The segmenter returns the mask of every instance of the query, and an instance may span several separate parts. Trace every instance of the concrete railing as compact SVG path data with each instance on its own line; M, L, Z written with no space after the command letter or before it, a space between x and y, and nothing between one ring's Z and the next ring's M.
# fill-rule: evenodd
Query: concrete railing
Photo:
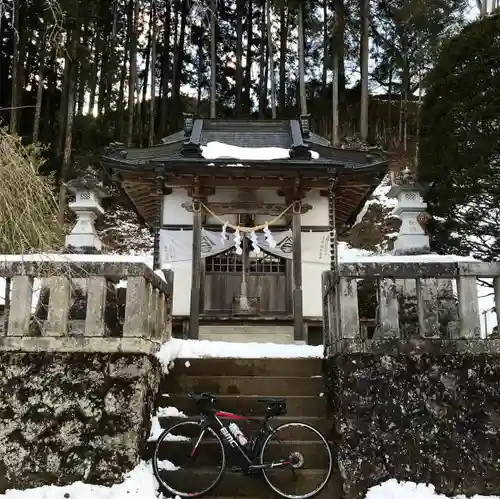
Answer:
M477 278L493 279L496 309L500 311L500 263L474 263L464 262L442 263L348 263L340 264L337 272L324 272L322 277L323 297L324 342L328 351L342 351L341 344L370 342L370 340L407 339L412 337L436 339L477 339L481 337L477 284ZM376 301L376 328L372 338L363 338L360 326L360 318L358 296L358 283L365 280L376 280L376 290L372 299ZM415 320L409 331L407 326L403 335L402 324L402 306L405 298L410 298L414 297L414 310ZM449 310L455 308L455 319L449 321L444 331L439 321L444 300ZM439 292L445 290L444 296Z
M0 261L0 276L5 282L5 299L3 329L0 333L0 346L4 349L97 351L150 351L152 347L171 338L173 276L171 271L164 271L164 280L143 263L118 262L106 261L30 261L26 258L21 261Z

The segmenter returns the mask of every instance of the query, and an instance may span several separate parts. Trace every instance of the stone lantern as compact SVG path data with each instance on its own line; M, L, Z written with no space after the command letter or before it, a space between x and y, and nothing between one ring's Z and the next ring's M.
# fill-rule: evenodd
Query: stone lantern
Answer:
M66 247L70 247L74 252L85 253L99 253L102 248L102 243L97 234L94 224L96 218L104 213L100 201L107 193L98 180L89 175L86 175L72 180L67 183L68 190L75 195L75 200L67 206L77 215L77 221L70 234L66 235Z
M423 199L422 195L426 192L427 186L417 182L415 175L407 167L399 177L396 182L387 194L387 197L396 198L398 203L392 214L401 218L401 226L397 237L394 243L394 255L416 254L425 254L430 253L430 247L429 238L424 229L426 220L429 216L427 212L427 205Z

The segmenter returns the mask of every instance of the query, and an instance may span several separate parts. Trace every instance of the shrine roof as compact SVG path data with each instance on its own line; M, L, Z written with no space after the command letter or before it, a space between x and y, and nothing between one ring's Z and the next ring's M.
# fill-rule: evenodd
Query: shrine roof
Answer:
M102 159L105 165L112 168L131 170L149 169L162 166L165 170L182 168L184 172L192 167L226 165L237 160L243 162L245 166L263 168L267 166L275 168L302 168L320 169L334 167L355 170L386 165L386 161L380 155L363 151L333 148L327 139L309 131L309 122L306 118L287 120L235 120L191 119L187 118L183 130L162 139L161 143L147 148L130 148L118 143L112 144ZM217 158L207 157L205 153L207 146L216 143L243 149L267 148L279 148L284 154L280 157L255 159L237 157L237 154Z
M335 181L336 207L336 223L339 231L353 223L362 207L388 170L388 161L382 155L367 151L333 148L327 139L309 131L308 117L289 120L227 120L193 119L187 114L184 129L163 139L160 144L145 148L129 148L121 144L112 144L102 159L103 168L118 179L121 187L141 218L149 225L157 225L161 204L161 194L165 188L192 186L193 179L197 178L205 187L242 186L289 188L298 180L302 189L327 189L331 181Z

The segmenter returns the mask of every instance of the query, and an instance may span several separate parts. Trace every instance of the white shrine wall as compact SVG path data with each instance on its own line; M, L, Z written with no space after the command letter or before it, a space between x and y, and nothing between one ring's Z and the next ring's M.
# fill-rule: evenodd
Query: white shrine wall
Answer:
M311 205L312 209L300 217L303 230L301 237L302 247L302 274L303 308L304 317L321 317L322 311L321 275L324 270L328 270L329 266L328 200L316 190L308 192L303 202ZM174 255L166 266L174 271L174 288L173 315L189 315L190 311L191 276L191 251ZM162 220L162 225L192 225L192 214L182 207L182 203L192 201L184 188L174 189L172 193L164 197ZM224 202L237 201L240 193L234 187L225 189L218 189L214 195L209 197L209 202ZM284 204L284 198L278 195L275 189L261 189L256 193L257 200L263 202ZM180 230L173 237L179 241L179 247L192 248L192 230ZM271 216L260 215L256 217L256 224L262 224L271 220ZM324 232L305 231L307 226L326 227ZM206 216L204 224L221 224L218 220L210 216ZM222 219L236 224L236 215L221 215ZM284 221L276 221L276 225L282 225Z
M302 201L312 206L312 209L305 213L301 216L302 234L302 275L303 313L305 317L322 317L322 299L321 276L322 272L329 269L328 197L324 196L320 196L320 189L307 192L306 198ZM307 231L307 226L325 227L324 232L317 232Z
M191 253L183 255L179 255L180 260L173 261L169 261L165 266L172 269L174 277L173 290L174 288L173 305L173 315L189 315L190 311L190 299L192 275L191 267L192 267ZM171 226L180 225L192 225L193 221L193 215L181 206L183 203L192 201L185 188L174 188L171 194L164 196L163 202L162 219L162 225L167 225ZM177 237L182 245L188 248L192 248L192 230L180 230ZM164 249L160 247L160 253Z
M162 225L191 225L193 220L192 214L182 207L182 204L186 202L192 202L185 188L174 188L172 193L163 197Z

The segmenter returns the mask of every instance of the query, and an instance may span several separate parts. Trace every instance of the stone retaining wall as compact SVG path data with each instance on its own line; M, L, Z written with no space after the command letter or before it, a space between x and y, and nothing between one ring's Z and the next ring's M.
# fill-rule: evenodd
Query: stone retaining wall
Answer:
M66 484L79 480L92 483L107 484L121 481L122 475L137 464L148 436L151 414L161 375L159 363L152 355L142 354L68 353L16 353L0 352L0 494L7 488L23 488L51 484Z
M407 349L390 349L385 353L379 349L378 353L348 353L335 355L327 361L326 376L335 430L339 466L344 482L345 499L362 498L368 488L391 478L434 484L439 492L452 496L459 494L500 494L500 355L486 352L480 353L460 352L440 353L437 345L435 353L428 340L424 350L414 344Z

